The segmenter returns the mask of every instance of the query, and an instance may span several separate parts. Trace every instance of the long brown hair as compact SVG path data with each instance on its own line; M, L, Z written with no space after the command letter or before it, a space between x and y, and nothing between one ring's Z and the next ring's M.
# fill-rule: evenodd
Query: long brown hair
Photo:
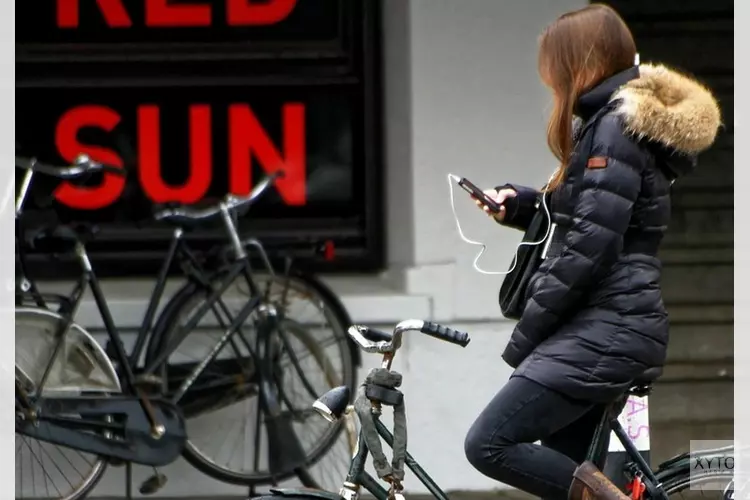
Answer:
M553 190L562 183L573 148L572 127L574 109L577 99L585 92L605 79L633 66L636 53L635 42L629 29L620 16L611 7L601 4L591 4L581 9L564 14L544 29L540 37L538 62L539 72L544 83L552 90L554 97L553 108L547 125L547 141L549 148L560 164L546 190Z

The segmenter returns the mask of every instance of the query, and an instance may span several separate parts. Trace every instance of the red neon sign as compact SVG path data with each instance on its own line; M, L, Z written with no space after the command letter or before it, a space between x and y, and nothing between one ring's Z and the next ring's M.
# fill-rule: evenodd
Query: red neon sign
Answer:
M144 14L143 25L149 28L194 27L207 27L213 25L213 2L182 4L166 0L144 0ZM270 0L260 3L254 0L225 0L226 24L230 26L264 26L276 24L287 18L296 6L297 0ZM125 0L94 0L108 28L128 28L133 26L133 20L125 5ZM80 0L56 0L56 26L62 29L77 29L80 24ZM131 6L135 0L128 0Z
M306 201L306 175L305 108L301 103L287 103L282 106L282 143L280 149L276 147L251 109L247 104L232 104L228 106L229 192L239 195L249 194L253 183L251 177L252 160L255 159L265 173L283 169L286 175L275 183L279 195L286 204L296 206L304 205ZM137 139L138 179L145 195L155 203L176 202L188 204L197 202L205 196L211 184L213 169L213 146L211 127L211 107L204 104L193 104L188 107L190 161L188 179L180 186L166 184L161 173L161 152L160 109L156 105L144 104L137 107L136 134ZM80 105L65 112L58 121L55 132L55 144L61 157L70 163L79 153L85 153L95 160L122 168L124 164L119 154L108 148L81 143L77 137L81 128L96 127L111 132L121 120L120 114L111 108L98 105ZM98 187L81 187L67 182L60 185L54 193L57 201L74 209L89 210L101 209L117 201L125 186L125 179L111 174L105 174L103 181Z

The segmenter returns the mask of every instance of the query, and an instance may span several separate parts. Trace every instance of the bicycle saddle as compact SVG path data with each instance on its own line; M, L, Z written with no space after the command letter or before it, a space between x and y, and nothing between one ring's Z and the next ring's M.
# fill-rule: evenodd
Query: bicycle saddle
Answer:
M206 218L207 211L218 206L220 200L215 198L205 198L194 204L189 205L173 202L153 205L153 218L158 221L164 222L175 227L179 227L185 229L193 228L205 223L207 219L213 218L213 214Z
M653 381L659 377L662 373L662 368L649 368L640 375L632 382L628 392L629 394L641 397L648 395L651 391Z

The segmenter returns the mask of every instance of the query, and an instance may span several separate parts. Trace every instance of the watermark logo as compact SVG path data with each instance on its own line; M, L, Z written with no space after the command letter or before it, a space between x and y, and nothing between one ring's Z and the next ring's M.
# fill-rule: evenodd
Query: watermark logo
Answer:
M738 497L734 494L734 480L737 476L737 465L741 460L737 455L737 451L733 441L705 440L692 440L690 446L689 464L690 468L690 490L707 491L720 491L724 493L722 499L731 500ZM748 464L747 459L743 463ZM747 456L747 449L744 454Z

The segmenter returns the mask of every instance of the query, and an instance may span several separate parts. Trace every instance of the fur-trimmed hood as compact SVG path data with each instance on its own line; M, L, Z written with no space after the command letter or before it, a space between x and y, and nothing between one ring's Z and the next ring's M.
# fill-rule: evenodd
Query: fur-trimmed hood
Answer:
M627 131L641 139L645 138L675 152L685 155L693 156L706 150L713 144L721 123L721 115L719 105L710 91L698 82L662 65L653 65L643 64L638 67L638 76L630 80L613 93L610 100L620 100L617 111L622 117Z

